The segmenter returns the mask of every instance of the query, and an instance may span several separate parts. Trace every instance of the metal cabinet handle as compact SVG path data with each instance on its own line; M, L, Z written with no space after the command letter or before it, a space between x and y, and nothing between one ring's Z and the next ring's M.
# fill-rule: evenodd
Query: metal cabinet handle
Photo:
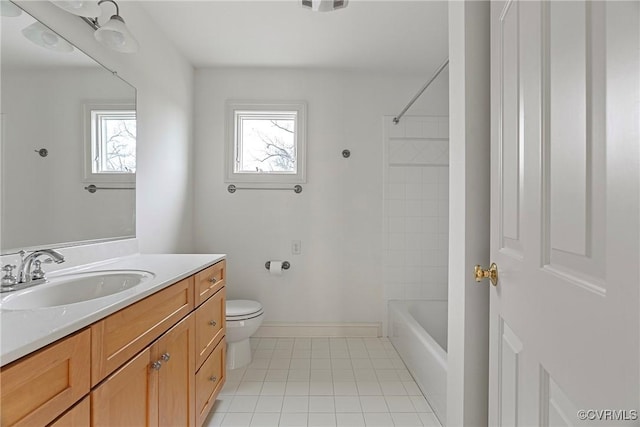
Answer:
M217 381L217 377L215 376L211 376L209 379L210 381L215 382Z
M160 370L162 366L162 362L168 362L170 359L170 355L169 353L165 353L160 356L160 360L156 361L151 364L151 368L154 370Z
M214 283L216 283L218 280L215 276L211 278L210 277L209 282Z
M210 320L209 323L209 325L214 326L218 325L216 324L218 323L214 320Z

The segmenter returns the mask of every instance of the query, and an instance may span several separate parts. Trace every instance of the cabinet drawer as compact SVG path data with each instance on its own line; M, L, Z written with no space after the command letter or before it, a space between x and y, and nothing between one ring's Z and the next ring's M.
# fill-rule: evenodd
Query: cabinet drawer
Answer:
M1 426L22 426L47 425L90 391L90 330L85 330L53 344L5 367L0 371L1 395L0 399L2 404Z
M194 308L193 297L193 276L192 276L150 296L111 315L91 326L91 349L92 353L91 384L95 385L149 344L190 312Z
M196 367L199 368L225 334L225 296L226 288L224 287L215 294L200 306L195 312L196 324Z
M222 260L214 265L207 268L199 272L195 276L195 305L197 306L201 304L225 285L226 273L226 261Z
M90 397L88 396L74 407L68 411L56 421L48 427L90 427Z
M215 402L215 399L225 382L225 366L226 344L223 338L210 355L196 374L196 403L197 425L201 427Z

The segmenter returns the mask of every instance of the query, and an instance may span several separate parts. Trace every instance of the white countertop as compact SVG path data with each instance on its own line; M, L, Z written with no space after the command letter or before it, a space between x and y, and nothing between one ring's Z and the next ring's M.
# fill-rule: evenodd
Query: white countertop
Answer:
M156 255L136 254L129 256L112 259L88 265L57 271L48 275L51 278L72 273L111 270L145 270L153 273L155 277L139 285L113 295L78 303L55 307L24 310L3 310L0 301L0 366L3 366L93 323L172 284L197 272L225 258L225 254L160 254ZM6 292L1 298L6 298ZM49 286L45 284L37 286Z

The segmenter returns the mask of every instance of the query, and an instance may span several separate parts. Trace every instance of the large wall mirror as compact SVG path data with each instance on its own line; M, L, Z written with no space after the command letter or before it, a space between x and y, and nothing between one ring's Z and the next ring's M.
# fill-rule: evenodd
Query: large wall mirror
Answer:
M136 93L134 88L9 1L1 0L1 71L1 169L2 191L0 245L2 254L13 253L22 249L59 246L135 237Z

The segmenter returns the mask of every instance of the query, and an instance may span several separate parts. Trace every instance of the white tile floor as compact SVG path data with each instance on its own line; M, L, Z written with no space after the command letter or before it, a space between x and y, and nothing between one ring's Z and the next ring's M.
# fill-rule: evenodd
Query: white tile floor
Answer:
M431 408L388 339L384 338L252 338L253 362L247 367L227 372L227 381L205 426L239 427L258 426L270 427L285 426L329 426L346 427L369 426L391 427L398 426L440 426Z

